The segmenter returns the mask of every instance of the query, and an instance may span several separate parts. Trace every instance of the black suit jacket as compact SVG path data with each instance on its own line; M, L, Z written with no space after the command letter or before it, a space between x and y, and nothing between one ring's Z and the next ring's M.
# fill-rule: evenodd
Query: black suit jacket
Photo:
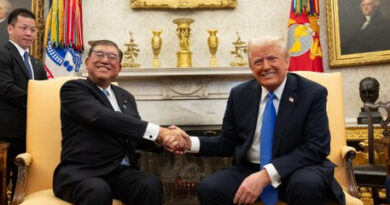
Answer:
M326 110L327 92L326 88L316 83L294 74L288 74L286 84L280 102L274 130L272 162L281 177L282 183L295 171L303 167L317 165L326 177L330 188L334 190L334 194L341 204L344 200L344 195L340 187L333 177L334 164L326 158L330 151L330 135ZM233 88L228 99L225 115L223 120L222 135L213 137L200 137L200 148L199 155L216 156L233 156L233 164L240 166L247 164L246 154L252 143L258 116L261 93L261 87L256 80L251 80Z
M26 114L27 92L27 87L28 81L27 72L23 60L16 47L10 42L0 46L0 137L8 138L10 139L24 137L26 128ZM35 59L31 57L31 62L36 80L42 80L47 79L46 73L43 66Z
M62 134L62 144L61 161L54 173L54 192L62 186L66 185L86 177L105 175L117 168L126 154L129 158L130 162L133 166L137 165L135 150L140 149L157 152L162 151L162 147L157 147L154 142L142 138L147 126L147 122L141 120L138 113L134 97L127 91L114 85L111 86L122 112L115 112L106 96L103 93L93 82L88 79L79 79L66 82L61 89L61 112Z
M8 42L8 33L7 29L8 23L8 19L6 19L8 18L4 19L4 21L0 23L0 46Z

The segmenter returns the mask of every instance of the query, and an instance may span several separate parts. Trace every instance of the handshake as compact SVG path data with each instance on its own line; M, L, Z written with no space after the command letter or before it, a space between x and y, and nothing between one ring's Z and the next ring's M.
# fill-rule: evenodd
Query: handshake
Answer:
M191 141L189 135L184 131L178 127L177 127L173 125L166 128L160 127L159 133L156 141L160 144L164 146L165 149L176 154L185 154L187 150L191 150Z

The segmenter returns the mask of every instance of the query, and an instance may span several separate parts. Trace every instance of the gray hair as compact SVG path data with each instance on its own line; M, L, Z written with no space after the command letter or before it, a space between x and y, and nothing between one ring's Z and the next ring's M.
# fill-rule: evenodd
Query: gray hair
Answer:
M250 39L248 43L247 50L248 48L248 61L250 66L250 58L253 46L254 47L260 47L270 45L274 45L279 46L281 52L287 60L289 57L289 52L288 52L286 40L283 37L279 36L261 36L263 37L254 38Z
M0 4L3 4L4 6L4 10L5 8L7 15L9 13L11 9L11 5L9 1L7 0L0 0Z
M366 1L373 2L376 7L378 7L380 5L380 1L379 0L361 0L361 3L363 3L363 1Z

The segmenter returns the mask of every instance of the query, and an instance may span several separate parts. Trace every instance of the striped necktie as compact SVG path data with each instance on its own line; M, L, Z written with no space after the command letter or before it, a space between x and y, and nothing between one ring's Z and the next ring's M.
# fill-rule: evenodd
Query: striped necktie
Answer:
M26 69L28 76L29 79L33 79L33 71L30 65L29 60L29 53L26 51L23 56L24 63L26 67Z

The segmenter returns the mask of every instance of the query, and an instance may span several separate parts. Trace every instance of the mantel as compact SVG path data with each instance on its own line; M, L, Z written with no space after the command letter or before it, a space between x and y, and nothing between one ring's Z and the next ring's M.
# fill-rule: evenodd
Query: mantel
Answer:
M227 76L246 77L251 76L251 70L247 67L218 67L216 68L205 67L201 68L123 68L118 77L120 78L147 77L173 77L178 76L176 77L183 76ZM87 77L87 71L83 68L80 72L82 76Z

